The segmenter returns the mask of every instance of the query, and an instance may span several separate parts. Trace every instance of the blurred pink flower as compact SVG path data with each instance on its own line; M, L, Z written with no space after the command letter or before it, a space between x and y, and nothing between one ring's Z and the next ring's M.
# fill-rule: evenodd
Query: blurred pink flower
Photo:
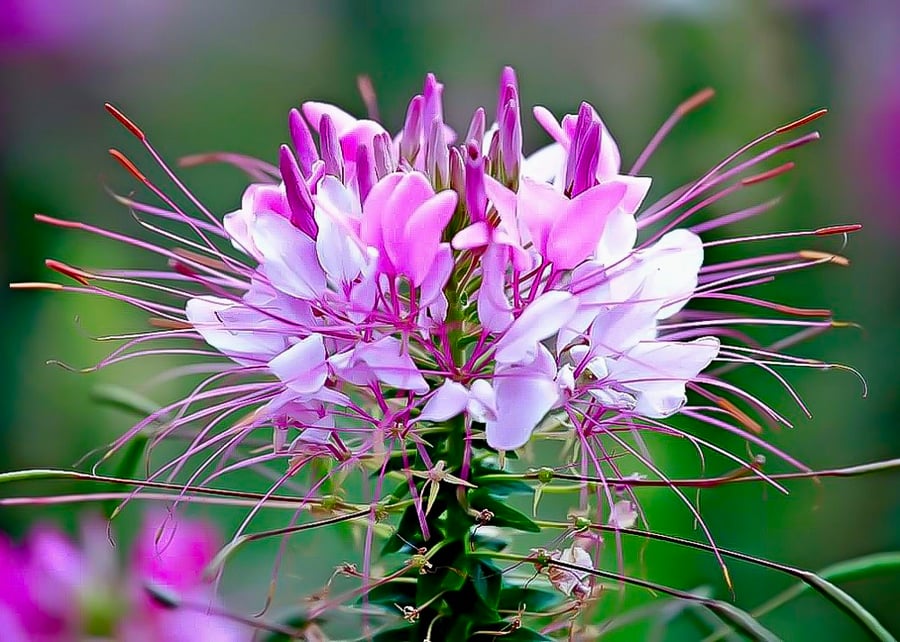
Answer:
M211 587L201 573L218 549L218 537L208 525L194 521L177 521L155 512L145 520L126 569L119 569L103 522L97 519L84 521L80 546L52 528L39 526L17 547L6 537L0 537L0 566L4 571L0 577L0 627L7 642L64 642L101 638L132 642L185 641L237 642L249 638L243 628L227 619L205 613L205 608L217 605ZM146 591L147 586L177 597L183 607L175 608L162 604Z

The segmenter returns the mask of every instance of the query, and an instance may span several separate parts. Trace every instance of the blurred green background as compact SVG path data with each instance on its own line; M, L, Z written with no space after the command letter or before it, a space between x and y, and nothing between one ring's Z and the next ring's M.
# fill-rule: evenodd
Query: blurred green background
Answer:
M847 372L797 372L791 377L815 416L807 422L780 389L737 375L796 421L796 427L766 437L816 469L900 457L896 390L898 370L897 286L900 185L900 3L891 0L829 1L646 0L630 2L315 2L207 0L95 1L16 0L5 3L0 46L0 215L0 281L52 280L41 260L50 256L83 266L153 265L145 255L87 235L38 225L30 215L41 212L121 229L137 229L126 210L111 201L104 187L128 194L134 183L106 153L117 146L147 166L137 144L102 110L103 101L113 102L140 124L170 161L195 152L229 150L273 160L279 143L287 142L286 111L304 100L329 100L363 116L355 76L370 74L388 130L400 128L409 96L420 90L423 74L432 70L445 85L446 120L463 130L474 107L494 107L497 76L505 63L517 67L523 105L544 104L558 114L576 111L581 99L594 103L617 139L627 166L676 104L704 86L717 89L717 99L678 127L647 167L657 197L697 175L755 135L825 105L832 112L818 124L824 140L791 154L800 168L758 195L783 194L781 207L738 228L742 232L813 228L848 221L866 226L845 248L853 267L828 266L788 278L768 293L789 304L833 307L837 318L857 321L863 328L835 331L793 351L856 366L868 378L869 396ZM88 367L112 347L89 338L142 327L142 316L120 305L70 295L3 290L0 296L4 330L0 339L4 381L0 391L0 470L67 465L125 430L130 418L92 402L92 390L106 382L131 386L161 400L177 391L169 386L147 390L147 381L167 365L159 359L81 375L45 364L49 358ZM751 484L704 494L704 513L720 545L812 569L866 553L900 548L900 486L896 474L793 485L790 498ZM821 599L806 596L762 620L789 640L856 640L863 636L848 619ZM631 569L681 588L712 586L725 595L715 564L705 557L652 547ZM237 208L245 180L233 168L203 167L181 173L212 210L222 214ZM856 581L846 587L894 630L900 630L900 577ZM316 552L318 575L295 562L293 573L310 587L323 583L346 542L326 533L306 539L293 550L301 556ZM734 564L738 604L749 608L790 584L789 579ZM250 554L226 580L235 602L257 607L269 566ZM689 514L662 492L643 498L654 529L695 536ZM0 511L0 528L16 533L48 515L73 524L71 511L32 508ZM695 455L663 443L658 456L673 476L698 472ZM657 639L696 640L697 629L679 624ZM526 112L527 150L546 142ZM650 639L651 632L634 627L608 639ZM832 238L812 247L840 251ZM241 517L215 514L229 528ZM260 576L249 584L241 569Z

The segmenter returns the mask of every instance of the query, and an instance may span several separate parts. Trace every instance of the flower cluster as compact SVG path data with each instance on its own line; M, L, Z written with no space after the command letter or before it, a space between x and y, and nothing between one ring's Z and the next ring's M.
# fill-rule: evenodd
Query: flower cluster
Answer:
M429 75L422 94L411 101L404 129L394 139L376 122L356 119L330 105L308 103L290 115L295 151L281 147L279 184L254 184L246 190L241 209L224 217L224 232L254 265L242 273L247 287L241 296L206 295L188 300L185 318L211 346L248 368L262 368L277 378L278 393L257 416L258 422L281 418L309 428L300 439L329 440L337 413L355 412L369 425L447 420L462 412L468 421L484 424L488 445L501 450L519 449L550 410L592 404L630 416L661 418L677 412L685 402L685 386L719 354L719 339L709 335L690 341L668 340L659 323L678 313L695 293L704 250L697 234L677 229L638 247L636 213L650 187L650 178L621 175L618 147L590 105L558 122L545 109L535 112L556 143L523 159L517 85L508 71L502 89L496 126L484 133L482 111L476 115L463 147L449 147L455 135L441 119L441 86ZM355 409L349 390L365 389L377 399L398 401L386 414ZM453 355L451 334L473 340L472 350ZM315 146L310 129L319 134L320 146Z
M403 617L411 626L430 613L420 637L446 613L475 609L447 639L462 639L504 617L476 579L500 571L476 555L478 530L488 525L540 531L536 523L504 502L516 485L503 477L506 455L540 438L562 444L521 478L540 484L534 494L557 477L580 482L570 548L539 555L552 585L583 602L592 599L590 560L601 552L600 530L626 531L644 521L634 490L643 485L666 485L682 500L712 541L695 507L655 463L642 435L683 438L739 467L737 472L778 484L761 470L761 458L737 455L666 420L676 415L697 419L804 470L808 469L760 437L765 425L788 424L772 406L724 378L734 368L750 365L775 378L802 408L803 404L779 370L784 367L828 368L832 364L791 356L784 349L835 324L828 310L798 308L764 299L753 289L790 272L825 263L846 264L840 255L812 250L754 253L751 249L768 240L843 235L858 228L853 225L740 237L700 238L724 225L763 214L774 202L721 212L726 197L788 172L793 163L760 170L770 158L818 139L816 132L768 144L823 115L818 112L765 134L718 163L699 178L646 205L652 182L641 169L675 122L712 97L708 90L681 104L629 170L624 170L618 146L594 108L586 103L560 119L539 105L532 112L553 142L527 155L523 150L519 87L512 69L503 70L493 124L479 107L463 135L443 121L442 86L431 74L409 105L403 126L395 135L374 119L359 119L330 104L307 102L288 116L292 145L281 146L276 165L232 153L189 157L183 162L228 161L253 177L239 208L220 219L186 188L137 126L111 105L107 110L137 137L198 214L190 214L116 149L111 154L163 203L162 207L119 196L143 225L166 239L159 245L91 225L39 216L44 222L87 231L154 252L168 260L170 270L84 270L51 259L47 265L78 283L73 286L24 284L102 294L150 312L153 329L130 335L100 366L150 354L187 356L191 361L177 374L204 375L190 395L147 416L111 446L109 458L131 440L150 438L151 447L176 435L187 436L187 448L152 472L193 491L240 469L262 470L272 483L241 528L270 500L339 513L341 520L366 520L362 593L418 567L441 592L415 594ZM379 579L371 571L376 525L395 511L404 512L382 553L419 549L414 563ZM352 467L368 471L360 497L340 483ZM786 332L774 341L753 336L759 326ZM747 247L742 259L717 254L737 243ZM399 476L400 488L388 494L384 480ZM292 523L280 535L318 525Z
M15 545L4 537L0 539L0 565L4 569L0 584L0 625L5 640L13 642L67 642L91 639L113 639L134 642L176 641L201 639L213 642L236 642L249 640L249 629L210 612L218 606L209 583L203 579L202 572L219 548L218 535L207 525L199 522L158 519L159 515L146 519L132 551L129 566L121 574L104 524L100 519L84 521L81 547L61 533L48 527L36 527L21 545ZM154 595L173 594L180 601L192 603L192 609L173 609Z

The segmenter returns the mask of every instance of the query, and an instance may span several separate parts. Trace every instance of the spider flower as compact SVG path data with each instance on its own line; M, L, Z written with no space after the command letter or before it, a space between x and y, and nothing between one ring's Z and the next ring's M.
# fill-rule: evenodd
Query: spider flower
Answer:
M615 139L592 105L558 119L540 105L532 113L554 142L526 156L523 151L520 94L516 75L508 68L502 74L493 125L479 107L463 135L443 121L442 86L431 74L410 104L401 131L392 133L374 119L359 119L332 105L310 101L288 115L291 144L280 147L275 164L230 153L186 158L185 165L217 160L233 163L253 178L237 210L220 217L208 211L162 159L143 131L111 105L108 110L138 138L192 208L186 209L117 150L114 157L158 198L161 205L120 197L144 226L161 235L159 244L82 223L39 217L62 227L77 228L154 252L168 261L168 271L85 269L50 260L49 266L77 282L63 289L104 294L151 313L154 330L131 335L101 366L151 354L186 355L194 361L183 372L208 374L188 397L162 408L124 434L110 452L152 427L153 443L187 433L188 447L154 474L174 476L196 457L191 480L209 482L237 469L281 462L286 471L272 487L276 490L312 459L330 457L340 468L367 461L384 471L392 456L433 471L442 467L426 435L442 426L454 426L452 439L465 454L451 465L460 483L469 476L473 449L515 451L539 436L574 443L582 474L604 475L607 463L627 485L607 451L610 446L631 454L647 471L664 478L643 447L619 436L623 432L684 436L753 472L758 467L666 421L677 414L697 419L802 467L759 436L765 424L788 423L773 407L724 377L733 368L750 364L777 381L803 407L780 368L830 366L784 352L795 342L835 325L828 310L802 309L765 299L758 287L792 272L825 263L846 264L842 256L816 250L756 251L770 240L817 238L855 231L854 225L736 237L721 236L720 227L765 213L774 201L728 212L725 199L793 169L791 161L771 167L770 160L818 138L818 133L792 134L824 112L778 127L730 155L695 180L647 204L653 181L642 172L649 156L676 122L713 95L707 90L680 105L627 172ZM618 518L611 494L606 506L613 523L634 522L634 515ZM754 336L758 328L784 332L775 341ZM147 297L118 289L120 284L145 287ZM259 435L270 432L272 445L261 449ZM738 259L726 256L737 245L744 246Z
M81 546L53 528L37 526L19 546L0 538L0 556L4 571L0 587L0 616L5 640L43 642L106 639L141 641L202 639L217 642L236 642L249 639L249 632L229 620L208 613L207 609L217 606L210 587L202 578L202 572L217 550L218 538L209 526L199 522L163 520L153 517L145 520L126 569L119 570L104 524L100 521L84 521ZM193 609L170 609L146 592L149 585L155 591L175 594L179 600L192 601Z

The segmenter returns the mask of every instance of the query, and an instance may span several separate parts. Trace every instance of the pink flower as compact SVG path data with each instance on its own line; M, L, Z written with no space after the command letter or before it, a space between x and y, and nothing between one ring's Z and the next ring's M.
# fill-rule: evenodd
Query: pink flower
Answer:
M120 573L117 568L115 552L109 542L105 526L99 521L85 521L81 548L59 532L45 527L37 527L21 545L15 546L7 540L0 538L0 558L4 571L0 586L0 616L5 640L47 642L110 638L132 642L207 640L214 642L235 642L249 639L249 633L229 620L205 613L206 607L218 605L202 573L219 547L218 538L208 526L199 522L171 520L157 515L146 520L132 553L130 566ZM191 608L169 608L160 604L146 592L146 585L172 593Z

